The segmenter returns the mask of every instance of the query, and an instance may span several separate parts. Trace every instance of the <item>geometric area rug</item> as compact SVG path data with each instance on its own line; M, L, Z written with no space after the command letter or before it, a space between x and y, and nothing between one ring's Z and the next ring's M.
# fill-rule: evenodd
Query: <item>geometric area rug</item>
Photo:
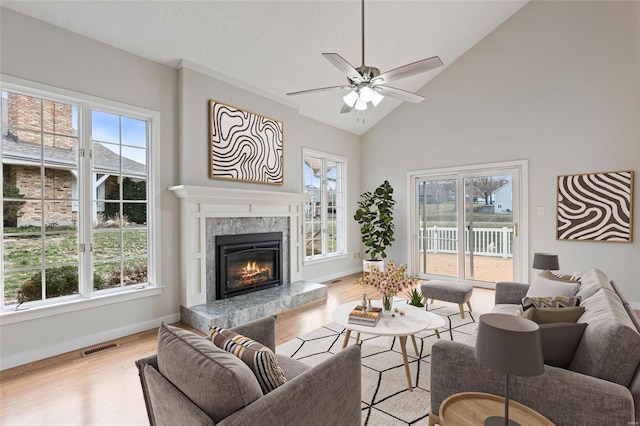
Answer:
M430 410L430 366L431 346L437 339L433 330L425 330L415 335L418 348L418 356L409 340L407 343L407 353L414 391L409 393L399 341L396 337L361 334L362 422L362 426L428 425L428 414ZM311 365L320 363L342 349L345 329L336 323L332 322L278 346L276 352L280 354L287 355ZM472 313L465 311L465 320L461 319L458 307L440 304L429 304L429 312L444 316L445 324L439 331L442 339L465 342L478 326ZM351 333L350 344L355 344L355 333ZM400 305L397 300L394 304L397 308Z

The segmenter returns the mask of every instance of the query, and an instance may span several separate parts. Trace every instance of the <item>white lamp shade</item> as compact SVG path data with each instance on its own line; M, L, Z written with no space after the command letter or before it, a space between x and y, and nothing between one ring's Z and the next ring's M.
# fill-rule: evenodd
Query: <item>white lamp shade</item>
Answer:
M365 102L360 99L356 101L355 105L355 109L358 110L366 110L367 108L366 102Z
M360 89L360 100L366 103L372 101L373 97L373 91L370 87L366 86Z
M351 91L351 92L344 96L343 100L347 106L351 107L354 107L355 103L359 99L358 95L355 91Z
M375 90L373 90L373 95L371 101L374 106L374 107L378 105L384 98L385 97Z

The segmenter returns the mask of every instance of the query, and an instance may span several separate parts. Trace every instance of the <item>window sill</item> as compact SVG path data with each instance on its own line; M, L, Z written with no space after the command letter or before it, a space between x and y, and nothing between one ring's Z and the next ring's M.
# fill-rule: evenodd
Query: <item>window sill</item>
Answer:
M323 257L321 257L310 259L305 259L303 263L304 266L312 265L316 264L325 263L329 261L348 259L350 258L350 255L346 253L342 253L342 254L331 255Z
M118 303L149 297L156 296L162 294L163 286L154 286L138 289L130 289L120 292L107 294L103 294L89 298L84 298L80 296L71 300L50 305L40 305L30 306L26 303L17 311L10 307L0 312L0 322L2 326L10 324L58 315Z

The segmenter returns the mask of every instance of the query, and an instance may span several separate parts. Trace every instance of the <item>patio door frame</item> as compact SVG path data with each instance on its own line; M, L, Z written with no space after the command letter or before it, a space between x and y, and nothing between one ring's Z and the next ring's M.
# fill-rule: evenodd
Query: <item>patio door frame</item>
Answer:
M516 160L512 161L412 171L407 173L407 198L409 202L408 215L408 251L410 258L408 264L409 270L414 276L419 273L420 258L419 247L419 191L418 182L425 179L456 179L460 191L460 180L478 174L509 172L514 172L513 181L513 214L513 222L517 229L517 236L514 235L513 250L513 281L526 283L528 279L529 262L528 243L528 160ZM420 277L468 283L478 287L495 289L495 284L490 282L465 279L465 245L459 238L458 247L462 248L458 253L458 277L445 277L438 275L424 274ZM458 229L464 229L465 223L465 214L460 214L457 219L458 223ZM464 197L458 197L458 211L464 212ZM464 233L458 232L459 236Z

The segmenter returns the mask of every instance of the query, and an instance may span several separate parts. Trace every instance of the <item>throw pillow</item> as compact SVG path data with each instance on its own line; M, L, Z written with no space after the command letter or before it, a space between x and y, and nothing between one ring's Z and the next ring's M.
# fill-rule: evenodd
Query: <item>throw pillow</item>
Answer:
M562 322L571 322L575 323L585 311L584 307L547 308L540 308L532 307L524 312L522 316L535 322L538 324L542 324Z
M573 275L559 274L554 273L548 270L541 271L539 275L545 278L556 281L571 282L576 282L580 281L580 276Z
M252 370L260 385L264 394L266 394L287 382L285 375L278 362L276 355L267 347L249 338L231 331L218 327L212 327L210 336L213 343L218 347L236 356L240 359Z
M159 327L157 359L159 372L212 419L216 423L263 396L260 386L251 370L239 359L214 345L206 338L176 327L163 324Z
M566 296L544 297L529 297L525 296L522 300L522 307L524 311L532 307L542 308L544 307L555 308L572 307L579 306L581 302L581 298L578 296L572 296L568 297Z
M534 279L527 292L526 296L533 297L543 297L566 296L572 296L576 294L580 286L579 282L572 283L555 280L551 280L541 275L537 275Z
M540 324L540 332L544 361L545 364L566 369L570 364L587 325L586 323L570 323L561 322L557 323Z

